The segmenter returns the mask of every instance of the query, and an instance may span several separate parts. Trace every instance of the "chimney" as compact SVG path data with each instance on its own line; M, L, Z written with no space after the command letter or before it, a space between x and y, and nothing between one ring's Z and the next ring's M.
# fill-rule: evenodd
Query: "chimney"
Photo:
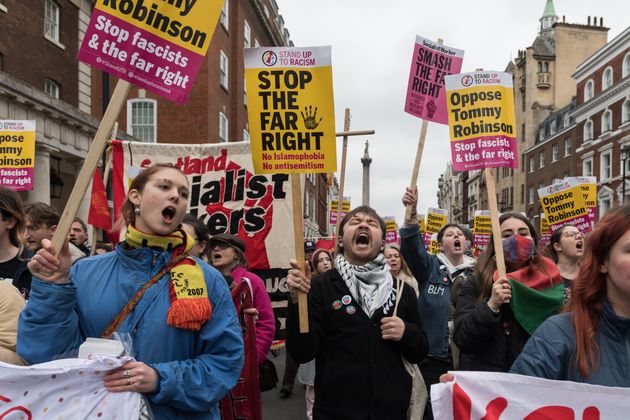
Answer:
M595 15L593 18L593 26L597 26L597 18Z
M563 23L565 23L565 15L563 15L562 20Z
M587 21L587 25L590 26L591 17L589 16L588 15Z
M603 27L603 17L600 17L600 27Z

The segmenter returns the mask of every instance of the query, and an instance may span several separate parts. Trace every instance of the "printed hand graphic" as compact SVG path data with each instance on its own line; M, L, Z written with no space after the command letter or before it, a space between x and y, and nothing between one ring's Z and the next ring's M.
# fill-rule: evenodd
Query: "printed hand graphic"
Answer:
M430 100L427 104L427 109L428 115L431 119L437 109L437 107L434 101L432 100Z
M316 116L317 111L317 107L315 107L314 113L311 105L307 106L309 107L305 107L304 112L300 112L306 128L312 130L316 128L322 120L324 117L320 117L318 122Z

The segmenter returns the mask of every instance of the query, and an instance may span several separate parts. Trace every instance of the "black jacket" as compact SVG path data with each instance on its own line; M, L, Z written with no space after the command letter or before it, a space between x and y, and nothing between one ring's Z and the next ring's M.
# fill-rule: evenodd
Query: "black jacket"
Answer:
M405 419L411 392L411 378L403 366L402 355L411 363L419 363L428 353L428 343L422 327L415 292L408 286L404 287L398 308L398 316L405 321L405 331L400 341L382 340L379 321L385 316L392 316L395 297L393 292L389 301L369 318L354 299L337 270L332 269L315 278L308 296L309 324L309 333L299 334L298 306L289 302L287 318L287 349L296 362L304 363L315 358L316 362L314 420L387 419Z
M478 300L480 294L475 277L469 277L460 288L455 314L454 341L461 351L460 360L460 370L507 372L523 348L530 336L516 320L513 312L508 304L501 305L500 314L494 314L487 305L487 299Z
M28 263L34 254L28 248L24 248L22 253L20 257L21 260L15 273L12 284L17 288L25 299L28 299L29 293L30 293L32 276L27 266Z

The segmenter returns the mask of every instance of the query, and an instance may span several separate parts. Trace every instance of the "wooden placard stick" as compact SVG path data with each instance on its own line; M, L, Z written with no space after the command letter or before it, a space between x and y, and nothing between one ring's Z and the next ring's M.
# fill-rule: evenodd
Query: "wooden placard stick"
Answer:
M97 165L112 128L126 100L131 84L123 79L118 81L109 104L102 119L93 141L89 149L84 163L80 171L67 203L61 216L52 240L52 244L59 256L63 245L67 238L68 233L79 206L83 199L88 186L92 179L94 171Z
M496 191L496 185L494 175L491 168L485 168L484 172L486 180L488 199L492 228L493 242L497 268L499 278L506 277L506 267L505 263L502 243L502 239L499 221L498 209Z
M293 217L295 252L295 257L299 264L301 273L304 273L304 263L305 259L304 250L304 242L302 200L302 191L300 178L300 174L291 173L290 178L292 193ZM300 333L309 333L308 304L306 293L300 291L298 294L298 300L299 322Z
M422 159L428 125L428 121L424 118L422 121L418 143L416 153L414 164L412 171L411 179L410 183L410 187L413 191L417 185L417 181L419 173L419 167ZM404 220L408 222L411 218L412 212L412 205L410 204L406 206ZM443 44L443 39L438 37L437 43L441 45Z
M337 220L334 238L335 247L339 237L340 230L339 226L341 221L341 217L343 200L347 151L347 142L349 136L370 135L376 134L374 130L368 130L350 131L350 123L351 117L349 108L345 108L344 127L344 131L335 133L337 137L343 137L342 154L340 176L340 181L338 194L337 211Z

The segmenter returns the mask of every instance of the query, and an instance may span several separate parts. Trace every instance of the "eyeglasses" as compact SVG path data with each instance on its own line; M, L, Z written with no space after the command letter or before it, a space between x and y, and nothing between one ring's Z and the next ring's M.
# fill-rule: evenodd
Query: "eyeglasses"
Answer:
M578 237L582 238L584 237L583 233L582 233L578 231L569 231L571 232L566 232L561 235L561 237L565 237L573 239L574 238L578 238Z

